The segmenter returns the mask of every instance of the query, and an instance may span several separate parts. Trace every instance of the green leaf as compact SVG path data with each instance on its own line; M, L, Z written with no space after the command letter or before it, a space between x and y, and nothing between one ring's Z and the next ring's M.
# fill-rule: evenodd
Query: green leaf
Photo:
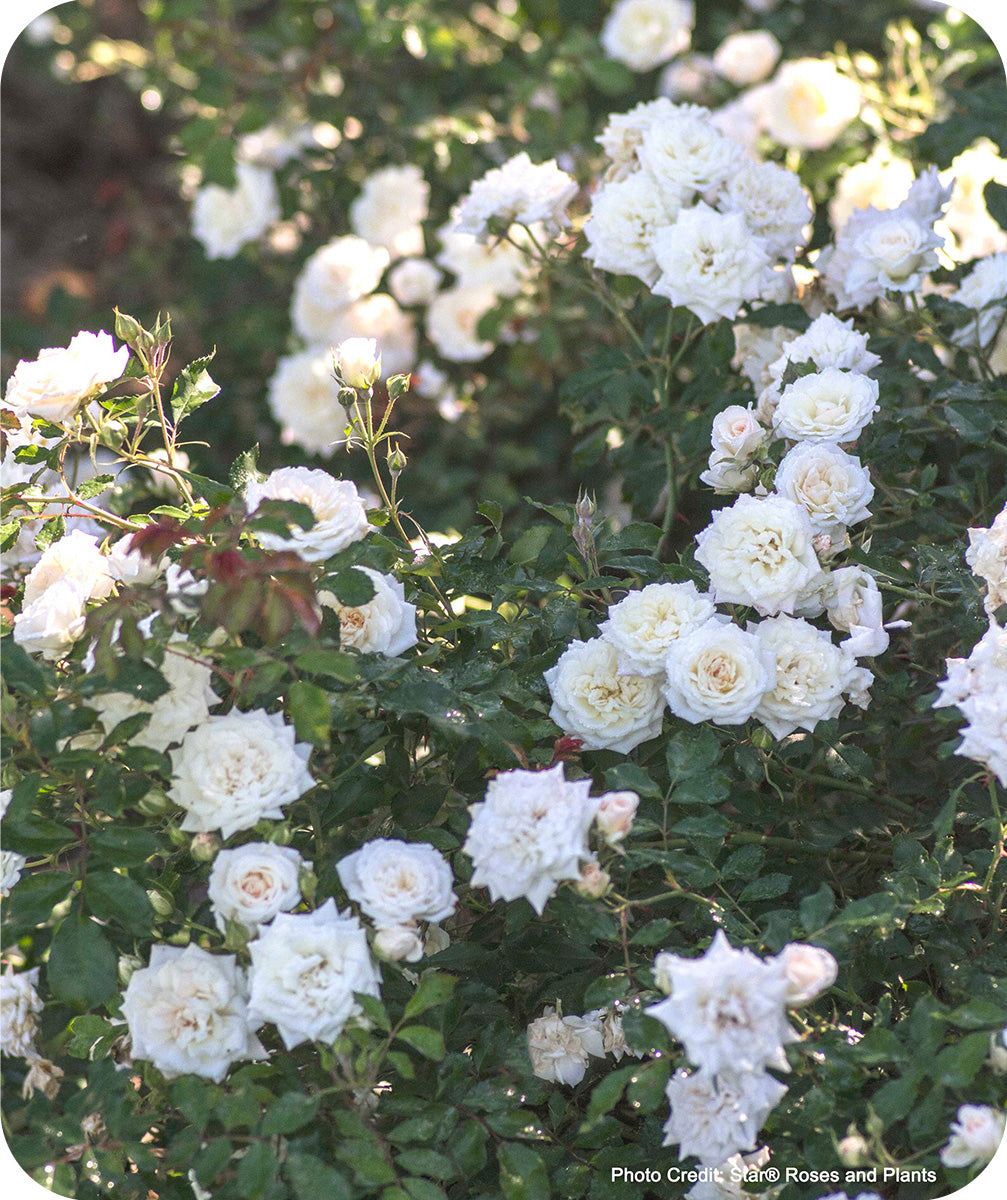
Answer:
M12 921L24 927L29 927L42 924L49 918L54 907L66 897L76 881L76 876L69 872L54 870L41 872L23 877L3 903L3 917L5 922Z
M332 716L326 693L315 684L302 680L298 680L291 684L289 694L289 710L295 726L297 739L319 747L328 747L329 743Z
M216 396L222 390L205 369L216 353L215 347L210 353L193 361L181 370L175 381L171 397L171 407L173 420L177 425L191 412Z
M610 1072L594 1088L587 1112L587 1121L589 1122L611 1111L619 1101L626 1086L639 1070L639 1063L635 1063Z
M86 500L99 495L115 482L114 476L110 474L101 474L82 482L76 486L75 493L80 498Z
M64 920L55 933L50 950L47 976L49 987L55 997L70 1006L83 1010L91 1009L103 1003L115 992L117 985L117 957L99 926L89 918L73 913Z
M448 1000L452 995L457 981L454 976L437 972L428 974L421 979L416 991L409 1000L403 1013L406 1019L414 1017L427 1010Z
M659 918L649 922L635 933L630 940L631 944L646 946L656 945L667 940L676 927L674 922L666 918Z
M355 1000L362 1009L367 1017L385 1033L391 1030L391 1021L381 1001L376 997L363 993L354 993Z
M406 1192L415 1200L447 1200L446 1193L438 1186L426 1179L416 1178L408 1178L403 1181Z
M812 934L822 929L825 925L835 905L835 895L831 888L828 884L823 883L815 893L802 899L799 904L798 909L801 922L806 934Z
M205 476L176 468L178 472L189 484L194 494L203 498L212 507L226 504L234 498L234 494L231 488Z
M196 1156L192 1164L192 1168L199 1183L205 1187L211 1184L230 1161L233 1151L232 1143L227 1138L215 1138Z
M530 1146L516 1142L503 1142L497 1147L500 1187L507 1200L549 1200L550 1190L545 1164L539 1154Z
M279 1172L279 1160L275 1151L267 1142L259 1141L249 1145L239 1163L236 1181L238 1192L244 1200L263 1200L272 1193L272 1186Z
M983 194L988 212L1002 229L1007 229L1007 187L991 179L985 186Z
M543 524L538 524L532 526L518 537L511 550L508 560L517 565L531 565L536 563L549 540L554 528Z
M337 679L341 682L351 683L358 679L360 674L360 665L354 656L335 650L317 649L295 658L294 665L300 670Z
M770 873L752 880L744 887L739 898L740 902L774 899L785 894L789 888L792 876L780 873Z
M250 482L257 481L262 477L257 468L257 458L259 451L259 446L257 442L251 449L244 452L235 459L230 468L228 476L228 483L237 495L242 495Z
M442 1033L428 1027L416 1025L401 1029L396 1036L400 1039L413 1047L426 1057L436 1061L443 1059L445 1052L445 1047Z
M342 1173L311 1155L291 1151L286 1161L284 1169L293 1189L296 1200L352 1200L353 1192L348 1180Z
M186 1075L172 1082L170 1093L172 1104L180 1111L187 1121L201 1133L206 1125L211 1113L222 1096L221 1089L196 1076Z
M69 1036L64 1044L66 1051L74 1057L82 1059L90 1059L104 1057L115 1038L119 1035L121 1028L114 1025L109 1021L95 1014L84 1014L73 1019L69 1025Z
M417 1175L427 1175L437 1179L449 1179L456 1175L457 1171L453 1163L445 1156L431 1149L417 1148L401 1151L397 1157L397 1163L403 1169Z
M353 608L366 604L374 598L375 588L372 579L363 571L351 567L324 578L319 588L333 592L340 604Z
M944 1085L959 1089L968 1087L984 1064L989 1054L990 1044L990 1037L988 1032L978 1032L967 1035L954 1045L945 1048L939 1052L930 1071L931 1076Z
M142 935L149 934L155 919L155 914L145 889L128 877L109 870L100 870L89 873L85 881L83 891L88 906L93 915L103 920L114 920L131 932Z
M320 1098L316 1096L309 1096L296 1092L291 1092L285 1094L269 1107L262 1121L262 1132L267 1135L280 1134L290 1134L313 1120L319 1107Z

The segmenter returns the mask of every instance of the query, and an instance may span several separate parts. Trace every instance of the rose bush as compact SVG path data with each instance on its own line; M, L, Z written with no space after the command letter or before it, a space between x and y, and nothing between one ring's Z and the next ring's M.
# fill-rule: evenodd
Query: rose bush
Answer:
M254 1200L618 1197L626 1190L612 1168L743 1167L745 1195L814 1200L836 1189L784 1175L877 1166L892 1200L933 1200L982 1170L1004 1132L1007 854L1006 442L1004 86L973 27L928 14L890 26L866 3L855 47L837 48L836 11L623 0L619 4L478 6L306 4L216 24L198 7L147 6L156 53L131 53L138 82L176 114L199 269L173 281L173 319L99 313L54 350L55 328L10 371L3 407L3 1037L6 1131L23 1168L63 1194ZM216 357L188 328L214 293ZM857 196L839 180L852 162L882 164ZM88 20L74 14L57 44L80 54ZM689 1189L690 1200L739 1195L726 1178ZM256 297L233 319L220 292Z

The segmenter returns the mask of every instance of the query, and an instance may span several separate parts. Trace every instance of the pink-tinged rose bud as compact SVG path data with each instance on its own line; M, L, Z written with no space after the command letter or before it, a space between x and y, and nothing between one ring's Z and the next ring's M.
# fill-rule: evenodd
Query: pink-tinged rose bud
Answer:
M836 980L838 965L834 957L826 949L803 943L789 943L776 958L787 979L786 1002L792 1006L808 1003L830 987Z
M371 387L381 375L381 356L375 339L356 337L344 340L334 350L334 364L338 375L342 382L352 388L365 389Z
M837 1152L841 1162L848 1167L860 1167L867 1161L868 1145L864 1138L858 1134L852 1134L844 1138L838 1143Z
M577 890L580 894L593 899L599 898L607 892L611 882L609 874L601 868L597 862L588 862L581 870L581 876L576 885Z
M599 830L608 844L614 845L621 841L631 831L640 796L631 791L613 791L605 794L601 797L596 819Z

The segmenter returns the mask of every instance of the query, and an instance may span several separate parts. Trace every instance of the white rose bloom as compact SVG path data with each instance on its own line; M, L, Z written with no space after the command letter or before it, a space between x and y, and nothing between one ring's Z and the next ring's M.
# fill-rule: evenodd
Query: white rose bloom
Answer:
M686 306L707 325L720 317L735 318L743 302L757 298L761 289L764 269L770 262L761 241L753 236L741 214L719 214L701 202L692 208L683 210L674 225L660 230L654 238L654 255L662 275L652 289L655 294L665 296L674 304Z
M693 0L617 0L602 27L601 44L607 56L623 63L636 72L646 72L669 60L689 47L695 19Z
M728 1069L713 1076L703 1069L689 1074L683 1070L676 1071L667 1084L666 1091L671 1111L664 1128L663 1146L679 1145L679 1161L694 1155L703 1166L714 1166L724 1162L738 1151L755 1148L759 1132L772 1110L788 1089L766 1072L738 1072Z
M718 191L744 160L742 152L736 143L714 127L706 110L696 110L690 107L681 108L672 114L650 124L645 130L636 153L642 169L651 176L670 204L678 206L695 192L704 193Z
M390 259L387 250L369 244L360 237L346 236L334 240L317 250L306 262L295 284L292 305L292 317L295 331L309 342L326 343L339 340L332 336L333 321L341 311L375 290Z
M281 168L307 148L317 145L311 126L292 115L269 124L258 130L241 136L238 140L235 153L236 159L258 166L276 169Z
M633 791L615 791L602 794L600 799L596 816L597 828L608 844L613 846L622 841L631 830L639 803L639 796Z
M336 479L325 471L299 467L275 469L263 482L249 481L244 497L247 511L254 514L262 500L280 500L295 501L308 506L315 516L315 525L306 530L294 524L286 537L261 530L256 536L266 550L295 552L306 562L322 561L367 536L370 531L365 508L353 482Z
M518 245L509 241L481 242L474 235L460 232L454 226L455 216L437 232L442 248L436 259L438 264L456 276L458 286L462 288L489 287L495 296L512 296L518 294L536 267L520 248L522 231L519 226L512 226L508 234Z
M219 829L224 838L256 824L261 818L283 819L283 806L291 803L315 785L307 766L311 746L295 742L294 728L286 724L281 714L268 714L262 709L212 716L183 738L180 748L171 752L173 778L168 798L187 811L181 829L193 832L211 832Z
M954 262L964 262L1007 251L1007 233L988 211L983 192L990 181L1007 186L1007 163L990 139L982 137L953 159L949 168L940 174L942 182L953 187L950 204L938 230L943 235L950 235L946 251Z
M989 628L982 638L973 647L968 659L956 658L947 659L948 678L938 684L941 694L940 699L934 703L934 707L959 706L970 697L999 690L1007 686L1007 630L1002 628L991 618Z
M1007 1027L998 1033L992 1034L990 1038L990 1050L987 1064L992 1071L997 1074L1007 1074Z
M878 382L858 372L828 367L818 373L803 376L784 388L772 418L777 435L794 441L824 443L847 443L855 440L879 410L878 399L879 389Z
M984 600L986 611L991 614L1007 600L1007 506L997 516L988 529L980 527L968 529L969 547L965 553L965 559L975 575L984 580L987 585L987 594Z
M784 327L766 328L740 322L734 325L735 349L732 365L750 380L758 394L773 382L769 367L779 359L785 345L793 339L793 333Z
M713 449L735 458L749 458L763 448L767 439L767 430L762 426L750 404L747 408L739 405L730 405L713 418L711 438Z
M838 282L830 270L826 268L826 280L843 308L853 305L860 308L889 291L910 292L920 288L926 275L938 265L937 248L943 243L930 227L907 212L897 209L890 213L880 213L869 209L852 216L844 237L850 240L851 261L842 280ZM858 229L854 237L852 229L855 223Z
M835 981L838 973L838 965L833 955L822 947L796 942L787 944L773 960L782 971L787 981L786 1000L789 1005L797 1006L809 1003L831 987Z
M318 594L318 602L337 613L340 627L340 646L352 647L364 653L380 653L390 656L397 656L417 643L416 618L416 606L407 602L403 584L390 575L382 574L370 568L358 567L353 568L367 575L374 587L374 596L366 603L352 607L341 604L334 594L324 591Z
M661 96L654 100L640 103L626 113L610 114L606 126L596 140L612 162L605 179L620 179L639 168L637 153L645 132L654 124L684 112L703 113L708 114L708 110L694 105L675 105L668 98Z
M663 717L663 701L658 678L620 672L618 649L606 639L598 638L587 642L572 641L555 666L544 673L552 698L550 718L567 733L580 739L586 750L605 749L627 754L638 745L660 734Z
M353 232L373 246L384 248L394 259L423 253L423 234L421 224L427 215L430 189L418 165L408 164L403 166L389 166L377 170L365 180L361 192L350 205L349 216Z
M521 152L499 167L491 169L480 179L474 182L455 210L456 229L484 240L489 236L489 221L499 221L508 226L512 223L530 226L541 222L548 233L556 233L569 223L565 209L579 190L576 181L551 160L541 164L533 164L526 152Z
M441 271L429 260L417 256L403 260L395 266L389 275L389 285L392 295L399 304L407 307L428 304L434 297L442 279Z
M127 586L148 586L157 580L161 573L161 563L152 560L143 554L141 550L131 548L132 536L126 535L111 546L106 557L105 566L115 583Z
M0 789L0 820L5 816L13 795L13 788Z
M797 336L789 333L782 347L780 355L769 365L768 372L772 382L779 384L789 364L812 363L819 372L827 368L837 368L867 374L881 362L880 357L867 349L868 337L854 329L852 317L844 321L829 313L823 313L812 322L804 333Z
M478 337L477 328L481 318L497 305L497 292L489 285L457 286L442 292L432 301L426 313L427 335L443 357L454 362L474 362L485 358L494 348L493 343Z
M33 604L55 583L66 582L75 584L87 600L103 599L110 594L114 583L108 560L98 549L96 537L74 530L51 544L44 552L25 580L23 604L27 606Z
M806 58L784 62L762 95L762 119L770 135L784 146L808 149L829 147L839 134L859 113L861 101L860 87L855 81L840 75L831 61Z
M401 309L390 295L380 293L367 296L335 314L329 327L328 343L335 345L353 338L374 338L380 347L382 376L386 378L398 374L408 374L415 363L417 354L417 335L414 317Z
M714 602L708 594L700 592L694 583L689 581L677 583L655 583L631 592L608 610L608 617L599 628L600 635L618 651L620 670L628 674L651 676L663 674L668 649L675 641L705 624L715 613Z
M663 1024L684 1046L690 1061L711 1074L723 1071L756 1072L769 1065L784 1071L789 1069L782 1046L799 1039L786 1020L787 980L774 962L760 960L751 950L733 948L722 931L718 931L703 957L689 959L672 955L662 963L670 981L670 997L648 1007L645 1011Z
M760 82L769 76L779 60L782 50L780 43L772 33L766 30L751 30L728 35L714 53L713 62L718 72L731 83L738 87L746 87Z
M489 782L484 801L470 806L471 822L463 850L473 861L472 887L488 887L492 899L511 901L524 895L540 916L559 881L580 879L580 863L592 858L586 839L599 803L589 797L591 780L565 781L562 763L546 771L503 771Z
M747 633L732 623L715 617L705 625L674 642L668 651L666 663L667 682L663 693L673 714L691 723L710 720L719 725L742 725L755 711L762 697L774 685L775 669L773 657L753 634Z
M881 594L873 577L862 568L855 566L837 568L829 574L824 596L826 614L833 627L851 635L842 645L857 657L874 656L886 650L890 639L884 629Z
M984 1165L994 1157L1004 1136L1007 1113L984 1105L962 1105L957 1112L957 1120L951 1123L949 1141L940 1154L942 1163L947 1167L955 1169Z
M338 912L331 898L314 912L294 915L279 913L249 945L251 961L249 1013L257 1023L274 1023L288 1051L306 1040L332 1044L350 1019L361 1014L353 993L379 996L380 974L370 955L365 932L353 915Z
M6 898L19 880L22 871L26 864L26 857L13 851L0 850L0 897Z
M1007 251L984 259L977 263L950 298L974 310L977 317L955 332L954 339L959 345L968 346L988 347L994 340L1007 314Z
M735 99L715 110L711 115L711 122L716 129L736 143L746 157L755 161L760 161L759 146L762 134L761 109L758 94L768 86L764 84L749 89L742 93Z
M358 850L336 862L336 871L347 894L380 929L407 925L418 921L441 922L454 912L457 901L454 891L451 868L441 853L428 843L408 843L398 839L381 839L370 840Z
M658 81L657 90L658 97L665 97L673 101L700 101L712 91L719 75L711 57L702 54L690 53L670 62L662 71Z
M565 1016L548 1006L542 1016L529 1024L527 1032L528 1049L534 1075L545 1080L573 1086L580 1082L586 1072L590 1056L604 1057L603 1034L600 1021L589 1021L586 1017Z
M821 721L835 718L844 707L843 694L848 692L861 697L872 680L870 673L857 665L855 657L847 648L835 645L828 633L799 618L784 615L764 620L750 628L762 644L776 659L776 683L760 700L754 714L778 740L801 728L811 731Z
M301 900L299 875L305 864L299 853L292 848L271 843L253 842L231 849L222 849L214 859L208 883L208 895L216 924L223 932L228 921L234 921L251 931L268 922L279 913L293 909Z
M429 360L419 363L414 372L411 383L413 392L426 399L438 400L450 390L450 378L447 372L442 370Z
M966 757L985 766L996 775L1002 786L1007 786L1007 684L1002 684L998 688L971 696L959 704L960 709L970 722L961 730L962 742L954 753L959 756Z
M235 167L236 186L230 190L215 184L207 184L200 188L194 197L192 211L192 235L202 244L208 259L233 258L245 244L256 239L281 216L277 187L271 170L245 162L238 162Z
M357 389L370 389L381 376L381 356L376 339L372 338L355 337L346 339L338 344L333 351L333 361L335 373L342 382L349 387Z
M281 428L281 440L285 445L297 444L314 453L329 457L338 446L345 442L346 412L338 397L339 386L333 375L330 351L314 348L278 359L275 371L268 384L267 399L271 413Z
M9 962L0 979L0 1048L3 1054L12 1057L30 1058L35 1055L34 1040L37 1030L37 1015L44 1007L36 990L39 976L39 967L16 973Z
M868 159L845 169L837 180L833 197L829 203L829 217L834 230L840 231L855 211L872 207L879 209L894 209L905 196L915 177L911 163L905 158L892 158L889 151L879 145L875 147Z
M135 971L130 978L121 1006L131 1037L133 1058L150 1061L169 1079L192 1073L219 1083L224 1079L232 1063L239 1060L266 1058L266 1052L253 1032L254 1026L247 1007L245 972L237 967L234 955L213 955L192 943L184 948L161 944L152 945L149 966Z
M777 492L805 508L815 533L831 532L867 519L871 515L868 507L875 493L868 472L856 457L829 443L803 442L793 447L780 462L773 484Z
M3 403L19 417L36 417L57 423L64 421L104 385L119 379L125 370L129 359L129 349L125 345L116 350L111 336L105 330L98 333L83 331L74 336L66 348L43 348L34 361L20 360L9 379Z
M723 212L739 212L754 235L762 239L769 257L793 262L797 249L806 243L805 231L812 219L812 209L807 195L797 175L772 162L745 162L727 178L719 204Z
M14 616L13 639L29 654L41 654L47 661L56 661L64 657L71 647L84 633L86 618L85 608L88 598L78 582L70 580L60 580L53 583L33 602L24 606L21 612Z
M425 942L415 927L405 926L392 926L377 930L373 942L373 952L380 959L390 962L406 961L417 962L425 955Z
M700 474L699 479L720 494L734 494L751 491L757 481L759 470L757 462L745 459L740 460L722 451L714 450L709 457L708 468Z
M731 506L715 512L711 524L697 536L696 558L709 572L715 602L751 605L764 614L792 611L800 596L819 580L821 569L813 545L814 534L804 508L783 497L772 496L761 498L743 495Z
M749 1155L734 1154L716 1169L715 1178L702 1179L691 1187L685 1194L684 1200L746 1200L754 1194L743 1187L746 1179L757 1183L761 1172L770 1163L770 1152L767 1146ZM770 1193L761 1193L764 1197ZM864 1196L857 1200L865 1200Z
M589 245L583 255L599 269L634 276L651 286L656 282L660 274L653 252L653 241L657 230L671 224L680 209L680 204L671 202L664 196L651 176L643 172L637 172L624 178L603 183L593 197L591 213L583 229Z

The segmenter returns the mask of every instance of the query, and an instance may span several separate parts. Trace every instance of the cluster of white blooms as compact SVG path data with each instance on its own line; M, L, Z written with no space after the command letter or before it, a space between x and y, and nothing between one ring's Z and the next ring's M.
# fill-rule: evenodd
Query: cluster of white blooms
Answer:
M962 1105L957 1112L957 1119L951 1123L949 1141L940 1154L941 1161L947 1167L960 1169L972 1166L983 1166L993 1158L1003 1140L1007 1123L1007 1113L985 1105Z
M365 537L370 530L365 509L353 482L335 479L325 471L303 467L291 467L274 470L263 482L249 481L244 496L247 511L253 514L264 500L294 501L310 507L316 521L308 530L294 524L286 535L261 530L257 536L262 546L272 551L292 551L307 562L320 562Z
M208 895L217 927L224 931L229 920L250 930L271 921L277 914L295 908L301 899L299 877L306 864L295 849L270 843L253 842L231 849L222 849L214 859L208 885Z
M607 56L623 63L636 72L647 72L688 49L695 17L693 0L617 0L605 22L601 34L601 44Z
M472 886L489 888L491 898L510 901L524 895L539 915L560 882L581 880L581 863L596 862L588 844L588 833L597 818L600 834L611 845L625 837L632 825L638 798L634 793L620 792L593 799L590 795L591 780L566 781L562 763L542 771L518 770L498 773L489 783L484 801L470 806L471 822L463 849L473 860Z
M457 230L486 241L492 233L491 223L506 231L514 223L530 227L541 224L547 233L556 233L568 223L566 208L577 192L577 183L552 160L538 165L533 164L525 152L521 152L499 167L490 170L472 185L455 210L454 221Z
M1007 787L1007 630L1000 626L992 614L1005 600L1005 582L1007 578L1007 551L1004 544L1007 530L1007 510L1000 513L989 530L969 530L972 546L965 554L974 571L988 581L989 588L986 600L987 611L991 614L989 628L967 657L946 659L947 678L939 683L940 696L933 707L956 706L968 722L961 731L962 741L954 753L986 765Z
M416 606L406 601L404 585L393 577L363 566L354 568L369 577L375 592L369 601L355 606L343 605L331 592L321 591L318 595L319 602L336 613L339 623L341 647L352 647L362 652L397 656L417 643Z
M435 925L452 915L457 902L450 865L430 843L408 843L395 839L376 839L335 863L338 876L347 894L374 923L377 933L374 943L375 953L390 961L417 961L424 955L425 943L420 933L420 922Z
M564 1016L558 1000L556 1008L546 1007L542 1016L531 1022L527 1030L527 1045L534 1075L548 1081L574 1086L584 1078L591 1057L603 1058L610 1052L618 1062L627 1053L640 1057L642 1052L630 1049L626 1043L620 1013L607 1009L595 1009L582 1016Z
M111 336L103 330L96 334L83 330L74 336L66 348L43 348L34 361L20 360L9 379L2 404L20 417L38 417L54 423L65 421L103 386L120 378L125 371L130 351L124 346L116 350Z
M808 1002L832 985L836 976L836 961L823 949L796 943L788 945L775 959L762 960L749 950L732 948L721 930L703 956L692 960L662 951L654 962L655 979L669 997L648 1007L647 1013L660 1021L681 1044L696 1071L677 1070L666 1087L671 1111L664 1128L664 1145L679 1145L680 1160L694 1154L703 1165L719 1165L741 1150L754 1150L760 1128L787 1089L767 1069L789 1071L784 1046L799 1039L787 1019L787 1007Z
M936 168L930 168L910 185L906 199L894 209L882 210L871 206L853 212L838 234L834 244L823 252L818 263L825 285L840 309L861 308L890 292L908 293L919 289L929 272L939 265L937 249L945 243L934 227L951 195L951 186L942 185Z
M171 752L173 778L168 797L187 812L180 828L197 833L220 830L223 838L253 826L262 818L283 819L283 808L315 785L307 766L311 746L295 742L295 732L279 713L269 714L260 709L212 716L183 737L180 748Z
M717 129L708 110L694 105L676 105L663 97L611 117L598 140L612 161L608 173L593 197L591 213L584 227L588 245L584 255L600 269L635 276L676 305L685 305L706 324L723 317L734 318L743 302L774 296L778 282L777 261L792 262L811 218L811 206L797 176L774 163L750 161L736 141Z
M193 236L202 244L208 259L233 258L244 245L260 237L281 215L278 191L272 171L263 166L240 160L235 167L236 187L228 189L215 184L207 184L198 189L193 201L192 220Z

